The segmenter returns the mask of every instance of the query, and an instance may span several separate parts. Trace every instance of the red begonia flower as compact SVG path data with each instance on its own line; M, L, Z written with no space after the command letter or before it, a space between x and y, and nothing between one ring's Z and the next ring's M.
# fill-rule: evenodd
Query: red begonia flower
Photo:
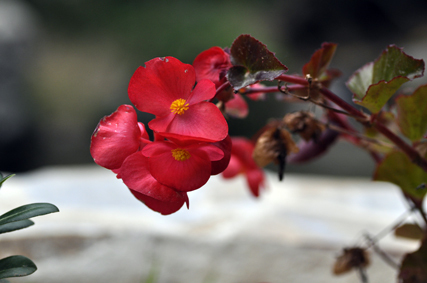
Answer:
M203 80L199 81L193 90L196 79L194 68L190 65L182 63L178 59L171 57L164 58L156 58L146 62L146 67L139 67L130 80L128 91L129 97L133 104L141 111L153 114L157 117L148 123L149 127L154 131L159 133L165 137L170 137L182 140L195 140L213 142L222 140L228 135L228 125L219 109L212 103L207 101L214 97L216 92L214 84L208 80Z
M244 99L239 93L235 93L233 98L226 102L225 105L225 113L232 117L237 118L244 118L248 115L249 111L247 102Z
M197 56L193 62L193 66L196 72L196 77L197 81L204 79L208 79L215 83L217 89L224 81L221 79L225 78L226 71L232 66L229 56L222 48L218 47L213 47L204 51Z
M99 165L108 169L119 169L126 157L137 151L142 146L141 139L148 139L148 135L143 124L137 122L137 116L133 107L129 105L121 105L115 112L110 115L105 117L100 121L91 138L90 152L95 162Z
M227 167L230 161L232 144L232 141L229 135L225 139L219 142L213 143L211 144L222 150L224 154L223 158L217 161L212 161L211 165L212 165L211 175L216 175L224 171Z
M204 143L200 144L178 145L169 141L158 141L145 146L141 153L145 156L149 157L148 161L150 173L156 180L165 185L179 191L191 191L199 188L207 182L211 175L212 161L221 160L224 156L224 152L219 148L211 144Z
M264 179L264 173L262 169L258 167L252 157L252 153L254 149L253 143L249 140L245 138L233 137L231 142L233 143L229 165L221 175L225 178L232 178L241 173L245 174L246 179L251 192L255 197L259 196L260 189L265 188Z
M145 204L151 209L165 215L173 213L179 210L186 201L188 208L188 195L184 192L179 192L160 183L151 175L149 171L148 158L142 155L141 151L138 151L128 157L123 163L121 170L121 176L123 181L130 190L134 196Z

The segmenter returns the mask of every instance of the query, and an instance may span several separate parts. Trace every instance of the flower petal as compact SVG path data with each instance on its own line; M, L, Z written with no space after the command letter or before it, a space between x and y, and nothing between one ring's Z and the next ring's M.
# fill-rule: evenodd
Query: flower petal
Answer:
M149 156L148 161L150 173L156 180L165 185L179 191L191 191L199 188L205 184L210 177L211 169L211 162L209 159L209 155L203 150L189 147L185 148L180 148L169 142L157 142L146 146L142 152L145 156ZM186 150L189 154L189 158L184 160L176 160L173 156L172 149Z
M177 212L182 206L184 202L184 201L180 200L171 202L164 201L160 201L143 194L139 193L138 191L130 190L133 195L139 200L145 204L146 206L154 211L161 213L163 215L168 215ZM181 192L182 194L186 194L185 192ZM185 197L188 199L187 195Z
M170 123L166 131L163 132L158 130L157 125L152 120L149 125L152 130L159 132L166 137L173 137L177 139L185 140L192 139L201 141L214 142L223 140L228 134L228 124L220 111L213 103L207 102L201 102L191 106L183 115L176 115L174 119Z
M164 116L171 113L170 107L173 101L180 99L188 99L195 82L195 73L194 69L191 65L182 63L178 59L171 57L156 58L146 62L146 67L139 67L135 72L130 81L128 89L128 94L131 101L140 111L147 112L159 116Z
M240 94L236 93L233 98L226 102L225 105L226 114L236 118L246 118L249 112L248 105L244 99Z
M222 172L226 169L229 164L231 155L232 141L231 139L228 135L224 140L211 144L214 146L216 146L223 151L224 155L221 160L213 161L212 164L212 168L211 175L216 175Z
M193 66L196 72L197 81L204 79L208 79L215 83L217 87L220 81L221 77L225 75L225 70L232 66L230 62L229 56L222 48L218 47L213 47L204 51L197 56L193 62Z
M109 169L119 169L126 157L138 150L140 143L141 131L138 125L136 112L132 106L128 105L121 105L115 112L110 115L103 118L99 123L91 138L90 152L95 162L99 165Z
M236 156L231 155L229 163L226 169L222 172L222 176L227 179L230 178L232 178L243 172L242 170L243 166L240 161Z
M140 151L131 155L125 160L121 169L121 177L126 186L131 190L134 195L152 209L164 214L168 211L176 212L188 199L182 192L178 192L158 182L149 172L148 167L147 158L143 156ZM155 208L160 209L161 207L161 211L155 209ZM169 204L170 208L167 208Z
M189 97L187 101L188 102L190 106L199 102L209 100L215 97L216 91L215 84L208 80L202 80L197 82L197 84Z
M255 197L259 196L260 189L264 188L265 187L264 182L264 174L262 170L260 169L253 169L245 172L247 182L251 192Z

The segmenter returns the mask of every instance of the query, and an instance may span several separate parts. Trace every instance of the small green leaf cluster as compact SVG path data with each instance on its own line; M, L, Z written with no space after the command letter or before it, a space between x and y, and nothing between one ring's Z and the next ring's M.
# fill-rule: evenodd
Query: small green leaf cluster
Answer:
M31 203L33 204L24 205L9 211L0 216L0 234L14 231L34 225L34 222L30 218L59 211L57 207L49 203ZM14 255L1 259L0 260L0 279L15 277L20 277L29 275L35 272L37 268L33 261L26 257L21 255ZM13 176L12 174L4 177L0 172L0 188L6 180Z

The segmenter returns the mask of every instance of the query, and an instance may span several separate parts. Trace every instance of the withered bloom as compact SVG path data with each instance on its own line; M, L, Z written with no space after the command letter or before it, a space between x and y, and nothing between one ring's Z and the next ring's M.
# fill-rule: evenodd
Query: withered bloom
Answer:
M268 129L261 134L256 143L255 148L253 152L253 158L259 167L263 167L272 162L279 164L279 180L282 180L285 168L286 162L286 156L290 153L295 153L299 151L299 149L296 145L292 138L290 133L286 130L277 127L273 127Z
M367 282L367 278L365 273L365 269L370 263L368 254L366 250L358 247L352 248L343 248L343 254L338 257L334 265L333 270L334 275L340 275L348 272L354 269L358 270L362 280L362 282Z
M311 112L303 111L297 111L299 112L290 113L286 115L283 119L283 121L287 128L292 132L297 133L306 141L312 140L316 141L320 135L325 129L325 125L319 122Z

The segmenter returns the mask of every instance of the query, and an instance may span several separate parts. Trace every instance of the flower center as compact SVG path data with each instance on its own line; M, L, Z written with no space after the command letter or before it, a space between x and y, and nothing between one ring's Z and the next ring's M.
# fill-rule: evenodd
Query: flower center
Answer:
M175 160L180 161L184 161L190 158L191 156L189 152L188 151L184 149L176 148L171 150L173 156Z
M189 108L189 104L188 103L187 104L185 99L178 99L174 101L173 101L170 107L172 113L181 115Z

